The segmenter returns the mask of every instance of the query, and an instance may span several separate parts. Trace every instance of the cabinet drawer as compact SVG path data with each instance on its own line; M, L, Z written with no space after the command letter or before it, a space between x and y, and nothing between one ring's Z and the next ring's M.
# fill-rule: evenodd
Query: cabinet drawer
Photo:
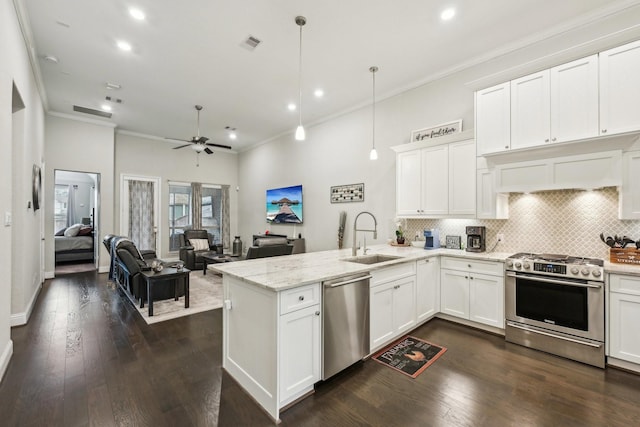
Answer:
M320 284L312 284L287 290L280 293L280 314L282 315L304 308L315 305L320 303Z
M500 276L504 276L504 267L503 263L497 262L474 260L450 257L443 257L441 261L441 268L446 269L458 270Z
M640 277L623 275L614 274L610 274L609 278L610 284L610 291L613 292L629 294L636 295L640 295Z
M402 264L373 271L371 273L372 278L370 282L370 286L374 286L411 275L416 275L416 262L408 262Z

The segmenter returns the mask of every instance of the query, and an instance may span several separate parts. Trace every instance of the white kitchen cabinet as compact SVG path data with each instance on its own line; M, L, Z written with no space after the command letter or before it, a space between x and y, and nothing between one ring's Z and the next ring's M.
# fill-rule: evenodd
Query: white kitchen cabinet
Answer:
M543 145L549 142L550 124L550 96L549 69L517 79L511 81L511 149L517 149Z
M290 399L299 397L300 393L306 390L321 379L321 350L320 346L321 340L321 312L319 304L285 314L280 317L280 344L279 365L280 377L279 381L280 387L280 404L288 403Z
M439 257L433 257L417 261L416 268L416 318L418 324L431 318L440 311L440 266Z
M441 262L441 312L453 316L502 329L504 329L504 268L502 263L447 257L442 257Z
M572 141L599 136L599 112L598 55L588 56L550 69L550 143Z
M416 280L415 263L407 263L385 269L372 272L372 278L370 284L370 350L373 352L416 325Z
M640 130L640 73L640 40L599 53L600 77L600 130L603 135L615 134Z
M609 319L609 356L631 363L640 364L640 321L640 277L616 274L610 274L609 284L610 288L608 313Z
M640 151L632 151L623 154L622 162L623 166L622 179L622 184L619 196L619 218L625 220L640 219Z
M392 148L397 151L396 170L396 208L398 216L413 217L475 217L475 186L476 160L474 139L467 139L434 145L431 141L406 144Z
M511 116L510 81L482 90L475 92L475 126L477 150L477 155L480 156L491 153L501 152L510 148L511 128Z
M496 184L495 169L482 168L477 170L476 175L476 217L480 219L508 219L509 215L509 207L508 205L509 195L504 193L498 193Z

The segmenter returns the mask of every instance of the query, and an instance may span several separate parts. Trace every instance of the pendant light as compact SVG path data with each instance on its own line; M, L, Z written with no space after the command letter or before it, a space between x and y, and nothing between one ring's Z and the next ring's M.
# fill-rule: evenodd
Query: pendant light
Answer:
M378 154L375 147L375 74L378 70L378 66L373 66L368 69L372 74L373 84L373 88L372 93L373 91L372 114L372 148L370 152L370 157L369 155L370 160L378 160Z
M295 22L299 27L299 66L299 103L298 107L299 115L299 124L295 132L295 139L299 141L304 141L306 137L304 128L302 125L302 28L306 23L306 18L302 16L298 16L295 18Z

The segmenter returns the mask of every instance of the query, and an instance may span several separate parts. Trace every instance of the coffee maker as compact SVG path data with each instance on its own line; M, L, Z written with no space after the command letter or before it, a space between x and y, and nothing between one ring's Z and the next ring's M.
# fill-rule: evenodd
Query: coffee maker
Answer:
M425 244L424 249L436 249L440 247L439 233L439 229L424 229Z
M466 226L467 244L466 251L471 252L484 252L486 243L486 227L482 226Z

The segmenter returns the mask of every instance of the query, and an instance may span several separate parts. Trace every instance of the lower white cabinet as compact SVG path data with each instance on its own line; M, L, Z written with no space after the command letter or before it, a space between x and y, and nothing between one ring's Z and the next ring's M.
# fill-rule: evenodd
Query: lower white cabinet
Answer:
M408 263L398 266L404 268L409 267L405 275L402 270L394 270L398 267L389 268L388 271L396 271L400 277L396 278L384 271L379 271L383 280L377 281L374 273L370 288L370 348L372 352L416 325L416 285L415 264Z
M284 403L293 397L298 398L299 394L312 386L321 379L321 311L320 304L286 314L280 317L280 352L279 356L280 388L280 402Z
M502 263L483 261L470 261L458 258L445 257L441 258L441 312L453 316L502 329L504 329L504 276Z
M609 356L640 365L640 277L615 274L611 274L609 284L610 291L609 298Z
M440 311L440 266L439 257L433 257L417 261L416 270L416 318L418 324L432 317Z

